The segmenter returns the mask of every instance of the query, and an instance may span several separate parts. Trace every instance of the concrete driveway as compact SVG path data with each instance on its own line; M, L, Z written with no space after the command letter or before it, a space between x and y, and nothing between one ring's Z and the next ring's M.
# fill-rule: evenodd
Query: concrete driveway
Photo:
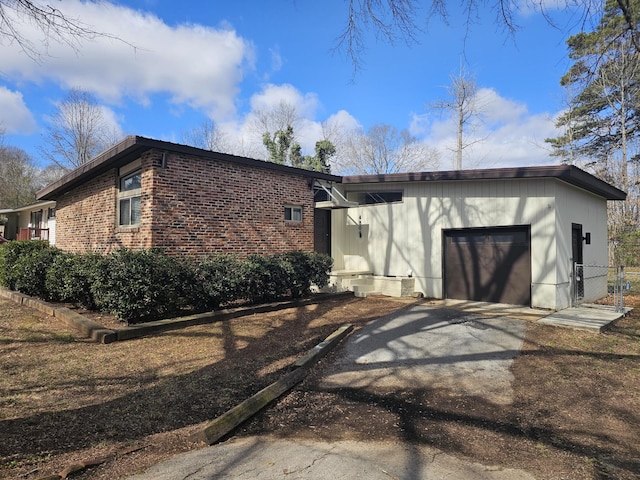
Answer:
M346 353L329 371L323 382L326 387L347 386L365 388L447 388L458 394L480 396L494 403L503 404L511 403L513 376L510 371L512 360L518 355L524 338L526 322L501 315L485 315L481 312L472 312L439 306L417 305L401 312L374 321L350 337L346 346Z
M422 304L374 321L348 338L343 355L328 371L323 383L328 387L345 385L363 388L419 388L444 387L465 395L478 395L498 404L511 403L513 377L509 369L523 342L526 322L498 314L487 315L480 311L471 312L435 305ZM155 466L130 480L206 480L227 478L234 479L304 479L313 480L336 479L382 479L531 480L535 478L526 471L487 466L454 457L432 448L401 443L345 442L327 443L280 439L269 437L237 439L177 456Z

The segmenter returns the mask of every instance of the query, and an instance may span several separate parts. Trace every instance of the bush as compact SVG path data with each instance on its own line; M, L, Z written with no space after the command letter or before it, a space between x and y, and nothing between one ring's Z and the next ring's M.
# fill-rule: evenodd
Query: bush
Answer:
M91 253L83 254L59 253L54 259L47 271L45 286L50 299L54 301L74 303L90 310L96 309L96 305L91 289L96 273L96 266L101 259L99 255Z
M329 275L333 266L333 259L330 255L314 252L310 254L310 283L320 288L323 288L327 286L329 282Z
M178 312L186 303L183 295L187 287L183 284L186 265L174 257L170 257L156 249L137 251L123 249L100 259L96 266L94 281L91 290L97 306L100 310L108 312L120 319L132 323L164 317L168 314Z
M262 303L271 302L284 297L288 290L289 285L288 276L288 269L282 257L277 255L249 255L241 266L240 273L242 280L242 284L241 289L243 293L242 297L251 303Z
M45 300L51 300L46 287L47 271L54 262L56 257L61 255L61 251L52 247L48 247L33 250L26 254L21 255L14 264L12 273L15 290L30 296L39 297Z
M44 241L34 241L26 240L24 241L12 241L0 244L0 285L8 288L12 290L16 290L15 279L16 281L15 265L19 258L28 255L34 251L50 248L48 242Z
M279 255L287 274L288 288L291 298L298 298L310 294L311 278L311 253L302 251L292 251Z
M193 287L192 304L194 308L201 311L217 309L222 305L233 302L242 298L244 292L242 286L241 271L242 262L235 256L224 254L219 254L205 259L198 264L195 269L195 281Z
M157 249L134 251L123 249L104 257L96 254L70 254L48 246L47 242L23 241L0 244L0 283L8 288L48 300L75 303L89 309L104 311L130 323L162 318L187 308L197 311L213 310L238 300L245 300L251 303L265 303L289 297L298 298L308 294L313 283L321 288L327 285L332 262L331 257L323 254L295 251L273 255L252 255L243 260L231 255L214 255L193 266L184 260L169 256Z

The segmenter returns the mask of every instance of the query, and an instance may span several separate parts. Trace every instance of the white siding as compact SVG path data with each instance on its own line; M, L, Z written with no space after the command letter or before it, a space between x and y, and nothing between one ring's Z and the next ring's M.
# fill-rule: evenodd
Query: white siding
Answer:
M572 254L571 231L572 223L581 224L583 229L583 234L591 233L591 245L583 244L583 262L587 265L608 265L607 205L604 199L574 187L566 186L558 191L558 204L556 220L556 232L558 239L558 257L557 280L558 303L563 309L571 304L572 287L570 283L570 276L573 261ZM599 296L591 296L587 295L586 300L597 300Z
M410 268L416 280L416 289L430 297L441 298L443 294L442 229L522 225L529 225L531 229L532 253L532 306L554 309L565 307L568 285L571 244L571 223L583 223L585 232L590 231L594 240L591 246L585 246L585 262L590 251L598 252L595 258L606 260L606 200L565 184L555 179L468 181L466 182L417 182L398 184L343 185L344 190L404 190L403 202L398 203L363 206L332 212L332 249L337 270L369 270L378 275L405 276Z

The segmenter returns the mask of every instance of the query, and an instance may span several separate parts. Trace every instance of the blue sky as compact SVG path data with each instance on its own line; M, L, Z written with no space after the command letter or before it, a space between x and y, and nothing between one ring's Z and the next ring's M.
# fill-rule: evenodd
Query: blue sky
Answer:
M412 132L418 139L441 152L439 169L452 168L453 124L428 106L446 97L445 88L461 65L475 76L484 107L482 121L474 134L482 141L465 153L465 168L552 164L543 139L556 134L553 119L563 109L564 95L558 81L569 65L564 44L578 18L549 7L560 28L552 28L539 13L522 8L514 19L521 29L511 38L494 23L496 12L488 7L479 12L479 21L467 33L456 2L452 3L448 25L434 17L426 27L423 11L416 20L423 28L415 45L389 44L368 34L362 69L354 75L352 63L343 52L332 51L346 21L347 4L344 0L198 1L142 0L98 3L61 0L60 9L97 29L115 35L126 42L102 38L81 44L76 51L65 44L50 44L49 55L36 62L7 41L0 43L0 125L6 130L5 143L21 147L42 164L39 148L55 106L73 86L90 91L103 105L105 115L119 135L140 135L181 143L190 130L210 119L216 122L230 141L242 146L242 154L262 156L260 139L249 127L253 113L284 101L295 106L302 119L296 131L306 152L310 152L327 124L344 133L383 122ZM37 44L40 37L25 24L23 32Z

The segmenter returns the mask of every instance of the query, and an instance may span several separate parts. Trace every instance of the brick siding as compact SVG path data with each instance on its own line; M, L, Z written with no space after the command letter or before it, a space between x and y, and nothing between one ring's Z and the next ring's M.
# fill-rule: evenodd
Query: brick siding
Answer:
M274 253L297 249L313 251L313 193L309 186L309 178L265 168L259 168L217 160L171 153L167 154L165 169L162 165L162 151L150 150L141 157L142 175L141 223L135 227L117 227L118 170L114 168L96 177L59 198L57 204L57 246L64 250L78 252L90 251L107 253L121 247L136 249L151 247L163 247L169 254L200 256L216 253L232 253L244 256L254 253ZM302 222L289 222L284 220L284 205L301 206L303 211Z

